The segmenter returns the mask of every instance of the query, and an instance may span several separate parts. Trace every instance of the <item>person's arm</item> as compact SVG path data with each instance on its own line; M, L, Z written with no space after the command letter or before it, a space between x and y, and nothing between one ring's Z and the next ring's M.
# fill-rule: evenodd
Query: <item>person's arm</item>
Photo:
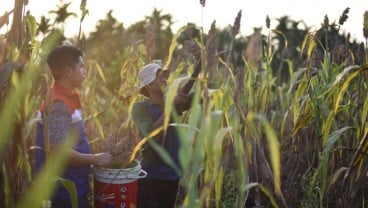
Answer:
M59 102L54 102L47 113L45 119L45 126L48 137L50 144L50 151L52 152L61 146L61 145L70 134L71 130L72 120L69 111L65 103ZM70 149L70 152L68 162L68 166L77 166L88 165L92 164L98 166L105 166L109 164L112 158L112 157L109 153L87 154L80 153L74 150L75 149Z
M199 60L191 76L191 79L180 89L178 94L180 95L181 94L188 95L188 94L195 82L201 70L202 66L201 61Z
M89 165L91 164L97 166L106 166L110 164L112 158L111 154L103 152L104 153L90 154L86 154L80 153L74 150L75 149L70 149L68 164L68 166L80 166ZM50 151L52 152L59 148L62 144L50 144Z
M191 76L191 79L179 90L177 95L174 99L174 105L178 112L180 113L189 109L192 101L193 95L189 95L189 93L195 82L200 72L202 67L201 65L201 61L199 60Z

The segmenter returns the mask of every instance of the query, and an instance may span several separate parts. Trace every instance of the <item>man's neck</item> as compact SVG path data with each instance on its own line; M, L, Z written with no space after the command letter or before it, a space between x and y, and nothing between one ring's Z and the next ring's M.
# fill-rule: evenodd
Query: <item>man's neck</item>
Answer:
M74 88L69 85L69 84L64 81L60 80L55 80L55 84L56 83L60 86L71 91L75 90L74 89Z
M155 95L151 95L150 94L149 99L151 102L151 103L161 105L159 106L164 106L164 102L165 102L163 98L163 95L153 94Z

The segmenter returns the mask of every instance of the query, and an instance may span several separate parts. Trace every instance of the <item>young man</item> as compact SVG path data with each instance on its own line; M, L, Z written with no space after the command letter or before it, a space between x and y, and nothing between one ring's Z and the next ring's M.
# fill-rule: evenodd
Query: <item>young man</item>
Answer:
M175 202L178 189L179 180L179 176L177 172L163 161L160 156L148 142L142 150L142 169L148 172L147 177L139 180L137 203L137 208L171 208L175 206ZM163 125L164 117L164 95L163 90L166 86L166 74L158 64L148 64L141 69L138 75L140 83L140 92L148 98L141 102L135 103L132 110L132 117L139 132L142 137L148 136L150 132ZM179 144L180 142L175 127L167 127L165 134L161 133L151 140L165 149L171 157L175 164L180 168L178 157ZM179 90L179 94L174 98L174 105L176 109L185 110L181 107L188 103L190 99L186 94Z
M113 157L108 153L91 154L89 148L88 142L84 127L84 123L82 118L81 107L79 96L75 89L80 87L86 76L82 52L78 49L72 46L64 46L59 46L52 50L47 59L47 62L53 76L54 82L47 98L41 107L39 114L40 121L37 124L36 141L36 145L42 148L36 152L36 173L40 170L45 161L45 144L48 143L50 148L51 153L58 148L71 135L76 133L78 141L70 153L67 166L64 171L61 177L73 181L77 187L78 201L78 207L82 208L89 207L88 195L90 190L89 187L89 181L90 165L101 166L107 166ZM57 208L61 207L64 208L71 207L70 197L67 189L58 183L52 199L52 207Z

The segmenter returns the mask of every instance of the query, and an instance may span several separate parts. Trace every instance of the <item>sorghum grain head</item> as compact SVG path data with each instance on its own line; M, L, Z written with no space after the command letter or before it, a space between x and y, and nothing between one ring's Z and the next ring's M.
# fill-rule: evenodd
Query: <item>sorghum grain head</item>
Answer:
M236 18L235 19L234 24L231 31L230 35L234 38L238 33L240 28L240 24L242 12L242 11L241 9L238 13Z
M266 26L269 30L270 26L270 19L268 15L266 17Z
M327 15L324 16L323 28L326 30L328 30L329 26L329 19Z
M212 69L216 62L217 55L217 51L216 34L216 24L215 26L216 21L213 21L212 25L211 23L211 27L208 33L208 38L206 44L206 56L208 67Z
M341 16L340 17L339 21L339 25L343 25L346 20L347 20L349 11L350 9L348 6L343 12Z
M201 3L202 7L205 7L205 2L207 1L203 0L200 0L200 5Z
M356 54L356 64L360 65L364 65L365 63L365 56L366 56L365 52L364 43L361 43L358 48Z
M365 11L364 15L363 28L363 34L364 38L368 39L368 11Z

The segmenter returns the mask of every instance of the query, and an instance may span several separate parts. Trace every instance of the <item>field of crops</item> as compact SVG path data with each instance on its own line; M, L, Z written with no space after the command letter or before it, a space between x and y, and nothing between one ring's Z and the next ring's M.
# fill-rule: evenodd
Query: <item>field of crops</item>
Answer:
M71 44L83 49L88 70L88 78L80 89L88 137L93 152L113 148L124 153L124 160L139 158L140 138L130 115L133 102L143 99L138 90L138 70L144 65L158 59L162 60L164 68L171 71L166 99L165 112L171 112L173 99L178 89L187 81L195 66L193 48L199 48L202 70L193 89L194 97L190 110L184 112L183 116L171 115L176 123L168 124L170 114L166 114L165 125L177 125L180 137L181 188L177 198L178 207L367 207L368 135L367 117L368 109L368 11L360 15L365 19L362 29L365 43L358 43L340 30L348 19L349 9L343 10L339 20L330 20L326 15L319 30L313 31L301 22L295 22L286 16L278 19L279 25L270 25L269 16L265 17L265 28L256 28L251 36L244 37L239 34L242 11L234 15L234 22L230 28L218 29L214 20L210 31L205 31L193 24L184 25L174 35L171 30L171 16L155 9L150 16L126 28L109 13L99 22L95 31L85 36L80 30L78 37L67 39L63 36L63 22L68 18L75 18L68 9L68 4L63 4L53 12L58 16L54 19L42 18L40 23L30 14L24 14L24 1L16 0L13 11L0 17L0 27L11 25L5 34L0 34L0 207L39 207L43 200L48 199L51 195L55 178L65 168L67 151L62 149L58 157L52 159L37 178L34 174L34 142L37 111L52 81L45 59L50 49L60 44ZM86 13L84 9L87 1L82 1L81 10L83 15L80 19L81 27ZM161 156L168 154L164 150L158 149ZM266 30L269 35L262 35L261 30Z

